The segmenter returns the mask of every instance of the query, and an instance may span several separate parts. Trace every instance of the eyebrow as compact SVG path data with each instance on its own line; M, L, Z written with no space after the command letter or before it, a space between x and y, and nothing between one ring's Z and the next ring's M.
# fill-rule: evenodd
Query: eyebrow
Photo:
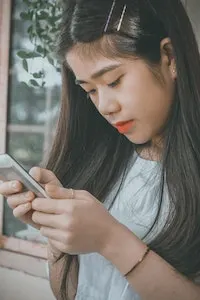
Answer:
M102 69L98 71L93 74L92 73L91 79L96 79L102 76L107 73L112 71L120 67L123 64L116 64L118 65L114 64L116 65L112 65L105 67ZM76 79L75 82L78 85L84 84L89 83L83 80Z

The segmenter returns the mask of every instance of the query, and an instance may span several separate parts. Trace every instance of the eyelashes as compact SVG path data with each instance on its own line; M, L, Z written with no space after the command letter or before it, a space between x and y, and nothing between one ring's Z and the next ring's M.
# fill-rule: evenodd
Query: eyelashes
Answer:
M121 75L118 79L113 82L109 84L108 85L108 86L113 88L114 87L115 87L119 85L121 80Z
M121 80L124 75L121 76L116 80L109 84L108 83L108 87L113 88L117 87L121 82ZM96 91L97 90L93 89L88 92L86 92L88 100L90 97L90 96L95 95Z

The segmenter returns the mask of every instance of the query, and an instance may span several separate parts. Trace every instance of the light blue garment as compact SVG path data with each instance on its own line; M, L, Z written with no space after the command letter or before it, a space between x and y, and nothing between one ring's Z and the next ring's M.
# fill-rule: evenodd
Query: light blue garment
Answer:
M120 191L110 211L111 214L120 222L126 226L142 240L154 221L157 212L159 196L158 190L159 184L161 163L147 160L141 158L135 152L131 166ZM140 298L129 284L128 282L112 264L102 256L96 253L79 255L79 273L77 294L75 300L140 300ZM148 241L154 236L163 228L169 209L168 193L164 189L164 199L159 220L151 235L144 241ZM107 208L115 193L115 188L106 200L105 205Z

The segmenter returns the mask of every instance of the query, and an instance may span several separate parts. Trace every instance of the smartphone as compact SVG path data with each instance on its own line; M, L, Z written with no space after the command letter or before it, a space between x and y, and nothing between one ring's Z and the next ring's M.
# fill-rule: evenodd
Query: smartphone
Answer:
M15 159L8 154L0 154L0 180L6 181L10 181L15 180L19 181L23 184L24 188L23 192L24 191L28 191L29 190L33 192L37 197L41 197L50 198L47 194L46 192L40 184L36 181L34 179Z

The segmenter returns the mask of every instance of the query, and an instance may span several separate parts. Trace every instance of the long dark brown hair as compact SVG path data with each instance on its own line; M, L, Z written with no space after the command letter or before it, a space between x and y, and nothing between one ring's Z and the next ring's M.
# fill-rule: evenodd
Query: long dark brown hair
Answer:
M172 43L177 71L176 89L172 108L164 130L164 148L162 156L162 171L160 185L161 193L157 216L152 228L158 219L163 197L164 177L166 179L170 200L170 212L165 226L161 233L148 245L175 268L179 272L191 279L195 278L200 271L200 136L200 59L197 44L191 24L180 0L123 0L116 1L116 6L109 24L108 30L105 35L103 31L112 4L112 0L85 0L73 1L67 0L63 2L65 7L58 51L63 63L63 94L59 122L56 136L47 167L54 171L65 187L72 187L76 189L84 189L90 192L100 201L104 201L116 182L123 179L123 175L126 170L136 146L121 135L102 118L83 90L75 84L74 75L65 63L66 53L74 46L79 44L82 49L87 45L94 55L94 49L109 57L138 56L145 60L152 70L159 65L161 57L160 50L160 43L163 38L169 37ZM77 256L68 256L61 284L60 294L62 299L68 299L66 292L66 284L72 263L78 263ZM127 4L128 8L120 32L116 31L124 4ZM150 141L143 146L151 145Z

